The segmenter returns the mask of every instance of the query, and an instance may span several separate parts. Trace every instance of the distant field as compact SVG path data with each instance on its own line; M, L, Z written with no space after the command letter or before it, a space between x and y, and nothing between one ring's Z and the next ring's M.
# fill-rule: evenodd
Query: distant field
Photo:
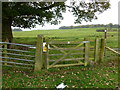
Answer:
M97 29L105 29L103 28L80 28L78 29L72 29L56 30L39 30L27 31L17 32L13 32L14 38L14 42L19 43L34 44L36 44L36 41L37 35L42 34L46 37L46 36L49 37L55 37L56 39L63 40L78 41L83 40L85 37L91 39L91 40L97 38L95 37L104 38L104 32L96 32ZM110 46L117 47L118 45L117 46L118 42L118 32L116 31L110 31L112 32L108 32L107 39L108 43Z

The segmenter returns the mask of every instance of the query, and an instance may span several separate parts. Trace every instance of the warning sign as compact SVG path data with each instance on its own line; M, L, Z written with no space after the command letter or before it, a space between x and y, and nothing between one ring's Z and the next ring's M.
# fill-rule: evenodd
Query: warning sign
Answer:
M49 45L47 46L46 42L43 42L43 52L48 52L46 51L50 48Z

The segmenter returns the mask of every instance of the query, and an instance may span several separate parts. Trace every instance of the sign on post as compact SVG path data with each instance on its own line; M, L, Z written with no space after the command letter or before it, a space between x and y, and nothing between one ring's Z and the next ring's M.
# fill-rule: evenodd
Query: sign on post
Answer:
M43 52L47 52L47 49L51 48L50 47L48 44L48 48L46 42L43 42Z

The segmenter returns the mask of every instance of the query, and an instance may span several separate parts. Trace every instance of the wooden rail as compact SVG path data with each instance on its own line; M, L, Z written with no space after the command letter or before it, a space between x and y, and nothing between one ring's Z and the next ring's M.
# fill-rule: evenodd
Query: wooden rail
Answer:
M106 46L105 48L119 55L120 55L120 53L111 48Z
M71 59L64 59L60 61L73 61L84 60L84 58L73 58ZM49 60L49 62L53 62L57 60Z

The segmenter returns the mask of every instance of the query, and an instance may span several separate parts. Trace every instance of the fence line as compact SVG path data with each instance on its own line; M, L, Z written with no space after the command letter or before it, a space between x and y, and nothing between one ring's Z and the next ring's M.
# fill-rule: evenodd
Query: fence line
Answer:
M44 68L45 69L47 69L53 67L73 66L76 65L88 65L89 61L92 60L92 62L102 62L104 60L105 52L105 48L112 52L117 54L120 55L120 53L111 48L107 47L106 44L106 39L98 39L98 37L95 41L95 46L90 46L91 41L92 41L92 45L94 44L93 41L93 40L84 39L84 40L80 42L81 41L63 41L59 42L54 41L50 41L46 39L45 40L45 45L44 47L43 37L44 39L43 35L38 35L37 42L37 43L36 47L32 45L18 44L15 43L1 42L0 43L1 44L7 45L8 44L21 46L25 46L31 48L36 48L36 51L35 56L30 55L24 55L13 53L7 53L10 51L12 51L34 53L34 52L23 50L13 49L7 49L7 47L1 48L0 49L3 50L3 53L0 54L11 55L13 55L26 57L30 57L34 58L35 57L35 61L33 60L22 59L18 58L14 58L6 56L0 57L1 58L6 60L7 61L0 61L3 63L8 63L7 67L8 66L12 65L10 64L15 64L19 66L20 65L31 66L35 66L34 69L35 67L34 71L39 71ZM68 62L64 64L60 64L61 62L62 61L73 61L73 63L69 64L69 62ZM24 62L25 63L19 63L19 61L22 61L33 62L33 64L28 64ZM49 57L49 56L58 56L58 58ZM52 48L48 48L49 44L51 47ZM11 61L8 61L7 59L11 59ZM58 52L54 52L53 50L55 50ZM71 57L70 55L75 55ZM18 62L13 61L15 60L18 61ZM49 62L53 62L54 63L49 63ZM63 46L60 44L64 44ZM53 52L53 54L51 54L52 52L52 50ZM92 54L94 51L94 55ZM53 60L56 59L58 60ZM65 48L64 46L65 44ZM67 46L68 44L68 48ZM58 46L59 45L61 46ZM6 51L6 54L5 52ZM93 55L90 55L91 54ZM8 50L8 52L7 51Z

